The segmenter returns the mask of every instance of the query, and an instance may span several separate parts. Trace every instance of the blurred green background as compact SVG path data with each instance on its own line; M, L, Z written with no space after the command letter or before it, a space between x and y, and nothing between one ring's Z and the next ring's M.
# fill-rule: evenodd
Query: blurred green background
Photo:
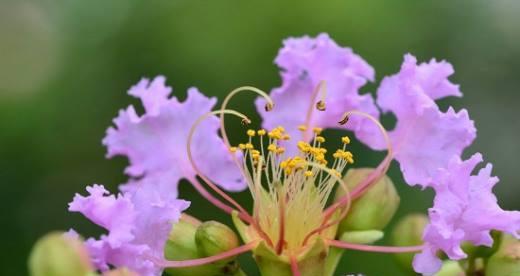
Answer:
M404 53L411 52L423 61L434 57L450 61L457 71L452 80L460 85L466 97L442 103L468 108L478 128L478 139L468 152L480 151L495 167L495 173L502 179L496 190L503 208L520 209L520 189L517 165L519 152L520 52L520 1L510 0L419 1L415 0L254 1L222 0L205 1L197 0L88 0L69 0L9 1L1 0L0 5L0 134L1 228L0 275L26 275L26 259L32 244L41 235L53 229L67 230L72 227L87 235L98 235L101 231L79 215L66 212L67 204L76 192L83 192L86 185L101 183L114 190L127 179L121 172L127 162L124 158L104 159L105 151L100 141L119 109L138 102L126 95L127 89L142 77L164 74L178 97L184 100L187 87L196 86L208 95L222 97L227 91L242 85L252 85L268 90L281 84L273 60L285 37L328 32L339 44L351 47L376 69L378 80L398 70ZM401 275L391 257L367 253L350 253L345 256L337 273L362 272L368 275ZM422 192L404 185L394 165L391 175L398 187L402 198L398 216L415 211L424 212L431 204L432 192ZM190 213L202 219L218 219L229 223L228 218L207 203L187 184L181 184L181 196L193 200ZM358 146L354 151L361 165L375 165L381 155L367 152ZM236 106L248 114L253 113L252 97L244 96ZM256 272L248 255L240 258L252 276ZM249 197L246 192L236 196L247 205ZM371 84L364 90L372 91L378 86Z

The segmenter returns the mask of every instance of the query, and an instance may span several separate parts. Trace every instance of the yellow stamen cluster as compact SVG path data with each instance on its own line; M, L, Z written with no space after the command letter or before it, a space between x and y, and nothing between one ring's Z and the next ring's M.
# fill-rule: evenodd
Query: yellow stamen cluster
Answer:
M338 149L333 155L334 158L337 159L342 159L346 161L351 164L355 163L354 162L353 155L350 151L346 151L341 149Z
M319 128L311 128L314 135L313 142L299 141L296 144L298 152L295 156L285 156L286 148L280 145L291 139L283 127L276 127L270 131L250 129L246 131L249 141L230 148L230 152L235 152L239 149L244 152L243 165L244 173L255 201L255 214L261 227L274 243L282 240L284 245L283 250L292 250L301 246L303 241L309 232L321 225L322 221L321 215L334 186L340 181L342 173L347 165L353 163L353 154L345 149L350 140L347 136L342 138L343 147L333 154L334 162L331 167L327 167L327 150L321 146L326 140L321 134L323 130ZM304 133L310 127L302 125L297 128ZM285 235L280 237L281 224L283 224ZM260 140L258 145L252 146L255 138ZM280 206L283 206L283 217L280 213ZM299 216L302 212L307 213L305 217Z
M299 156L297 156L295 157L286 159L280 163L280 168L284 169L286 174L289 174L294 170L302 169L304 167L306 160Z

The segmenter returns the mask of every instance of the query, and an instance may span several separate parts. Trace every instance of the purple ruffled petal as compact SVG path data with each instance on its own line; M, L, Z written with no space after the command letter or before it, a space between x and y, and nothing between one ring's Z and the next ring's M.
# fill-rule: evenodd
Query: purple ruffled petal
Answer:
M95 185L86 189L91 194L85 197L77 194L69 206L69 211L76 211L81 213L92 221L108 230L108 234L96 239L90 238L85 242L94 264L101 270L108 270L109 266L126 267L145 276L157 276L162 274L162 268L156 266L147 258L150 256L163 258L164 247L173 223L178 221L182 212L189 207L189 202L177 199L152 185L142 185L134 186L126 192L117 196L111 195L100 185Z
M216 98L207 98L194 88L189 89L186 101L181 103L175 97L167 98L172 89L164 85L165 77L157 77L151 82L146 79L141 80L138 84L130 89L129 94L140 98L145 108L145 112L142 116L137 114L133 106L129 106L126 110L121 110L118 117L114 119L115 127L110 127L103 141L108 150L108 157L119 155L127 156L130 164L124 171L132 177L138 177L173 180L170 184L170 193L177 194L177 183L181 178L193 179L196 174L187 157L187 142L189 131L199 117L210 111L216 103ZM195 162L201 171L226 190L236 191L243 190L246 186L222 139L218 136L219 120L215 117L211 117L201 123L194 135L192 151Z
M498 182L498 178L491 176L491 167L490 163L476 175L470 175L477 165L482 162L481 154L475 154L469 160L463 161L457 156L452 157L446 169L440 169L434 178L434 188L436 192L433 208L429 210L430 222L425 229L423 238L430 251L435 252L442 250L450 259L459 260L467 256L461 248L461 244L466 241L478 245L491 246L493 241L490 235L490 230L496 230L508 233L518 238L520 227L520 211L505 211L500 208L492 191L493 186ZM431 264L431 258L424 258L431 253L426 251L416 257L414 265L417 272L425 273L425 267Z
M392 112L397 119L396 127L389 134L394 150L395 158L399 163L406 182L411 185L419 184L424 187L432 184L432 176L440 168L445 168L452 155L460 156L465 148L472 143L476 136L476 130L465 109L455 112L451 107L445 112L441 112L434 100L447 96L461 96L457 85L450 83L447 79L453 72L452 66L443 61L438 63L433 59L430 63L416 64L416 59L410 55L406 55L401 70L398 74L384 78L378 91L378 104L384 112ZM375 140L371 147L381 149L385 148L382 141Z

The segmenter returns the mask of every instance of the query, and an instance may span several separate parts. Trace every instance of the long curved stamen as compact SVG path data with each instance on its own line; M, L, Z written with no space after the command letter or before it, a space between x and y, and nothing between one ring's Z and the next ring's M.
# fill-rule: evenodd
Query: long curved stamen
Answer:
M290 261L291 271L293 276L301 276L301 274L298 267L297 261L295 257L296 256L291 255L290 257Z
M224 142L227 147L231 149L231 145L226 131L225 124L225 114L224 110L226 110L227 106L232 98L236 95L241 92L251 92L255 93L259 95L265 99L267 103L265 107L266 111L270 111L274 107L274 103L270 96L265 92L255 87L249 86L243 86L237 88L233 90L225 97L221 106L220 123L220 132ZM231 154L233 161L239 169L244 179L247 179L248 177L242 167L235 154Z
M372 245L356 244L335 240L328 240L327 243L331 246L346 249L351 249L361 251L373 252L386 253L399 253L418 252L424 250L424 245L412 246L403 247L391 246L376 246Z
M221 107L221 113L226 109L229 102L234 96L240 92L253 92L258 94L264 98L267 102L266 107L266 111L270 111L274 106L274 102L267 93L257 88L249 86L244 86L235 89L228 94L224 100ZM224 113L222 113L220 117L220 124L221 134L224 141L227 147L231 147L227 134L225 130L225 126Z
M364 117L368 119L374 123L378 127L382 134L386 144L387 148L387 155L378 166L366 179L356 186L354 190L351 193L351 199L346 196L341 197L337 202L329 207L325 212L325 216L330 216L339 208L345 205L349 201L358 197L364 193L371 185L377 182L387 171L393 158L393 151L391 141L386 130L376 118L369 114L361 111L354 110L354 111L345 112L338 124L342 125L347 123L349 119L351 114L359 115Z
M197 178L190 178L188 180L203 197L211 203L219 208L229 214L232 214L232 211L236 209L224 203L215 197L204 188ZM243 220L247 220L247 217L240 213L238 213L239 217Z
M189 267L202 265L207 264L241 254L251 250L256 247L258 241L255 241L248 243L225 252L212 256L203 258L187 260L177 261L173 261L169 260L159 259L155 257L149 256L148 257L152 262L159 266L164 268L173 267Z
M241 213L246 217L248 222L252 223L253 221L247 211L240 205L225 193L221 190L207 177L203 174L195 163L192 155L191 146L192 141L194 133L199 124L206 119L214 115L221 114L225 114L223 113L234 115L241 118L245 122L250 122L249 118L243 114L236 111L230 110L222 110L220 111L215 111L209 112L199 117L190 129L188 137L187 148L188 158L192 166L195 171L206 183L206 184L223 198L238 209L239 213Z
M326 82L323 80L318 83L318 84L315 88L312 94L310 104L306 114L304 126L310 126L310 124L312 117L313 112L315 108L321 111L325 110L326 84ZM303 132L303 141L308 141L310 137L309 136L309 131L308 129L304 131ZM316 101L318 97L320 94L321 91L321 98L317 103Z

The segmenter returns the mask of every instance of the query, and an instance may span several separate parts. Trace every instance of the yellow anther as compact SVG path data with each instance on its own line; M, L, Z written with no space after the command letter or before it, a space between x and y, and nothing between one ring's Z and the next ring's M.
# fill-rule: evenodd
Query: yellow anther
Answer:
M276 153L279 154L283 154L285 152L285 148L281 147L280 147L276 149Z
M273 130L268 133L268 136L273 139L278 139L276 140L282 139L282 134L280 130L276 129Z
M347 162L351 164L355 163L354 162L354 160L351 156L350 158L347 158Z
M319 152L325 154L327 151L325 148L319 148Z
M321 161L325 160L325 159L324 155L320 154L321 155L317 155L316 158L317 161Z
M260 152L257 150L252 150L251 153L253 155L260 155Z
M230 147L229 150L232 154L233 153L237 152L237 147Z
M300 151L304 152L308 152L310 149L310 145L307 143L302 141L298 141L297 146Z
M243 150L246 149L246 145L241 143L241 144L238 145L239 148Z
M282 140L290 140L290 135L286 134L282 136Z
M341 138L342 142L345 144L349 144L351 141L349 137L347 136L345 136Z
M255 136L256 132L252 129L248 129L250 130L247 130L247 135L251 137Z
M325 138L321 136L317 136L315 140L320 143L324 143L325 142Z
M305 125L299 125L298 128L298 130L302 131L306 131L307 130L307 126Z
M248 150L254 149L254 146L250 143L246 143L245 145L245 149L250 149Z
M285 133L285 131L284 127L280 126L276 127L275 129L283 133L284 131Z
M313 132L317 134L317 135L322 134L320 133L324 130L322 128L316 127L314 129L313 127Z
M269 144L267 148L269 150L267 151L275 152L277 149L276 145L272 144Z
M257 131L257 134L260 136L264 136L266 134L266 130L262 129L261 129Z
M305 171L304 174L306 177L312 177L313 176L313 172L311 171Z

